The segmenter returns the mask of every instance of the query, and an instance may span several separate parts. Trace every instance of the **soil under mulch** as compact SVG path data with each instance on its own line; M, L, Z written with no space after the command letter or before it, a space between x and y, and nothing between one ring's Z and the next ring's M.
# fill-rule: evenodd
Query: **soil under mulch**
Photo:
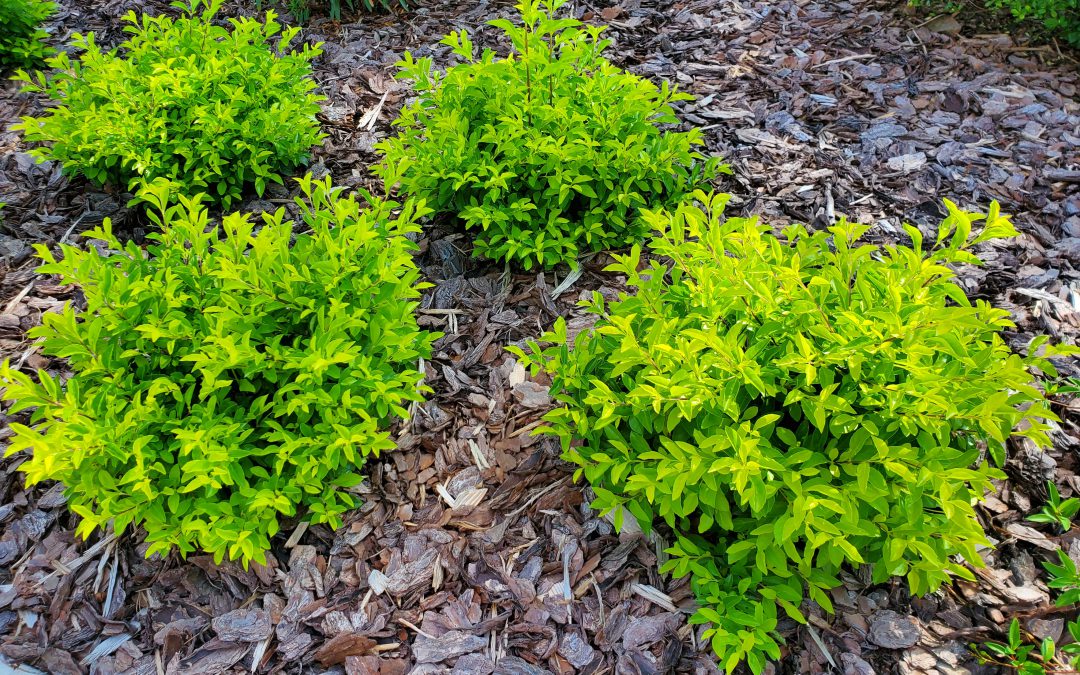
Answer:
M398 436L400 449L369 465L362 506L338 532L288 522L265 569L213 564L207 557L145 559L138 536L99 535L78 542L60 485L24 487L17 456L0 462L0 662L53 673L219 673L223 672L470 673L486 674L718 672L698 629L685 624L692 600L686 583L657 576L664 542L628 530L620 534L588 509L589 493L573 482L553 440L529 435L550 403L545 380L532 380L503 349L504 345L535 336L561 314L579 331L590 324L574 304L593 289L614 297L623 280L602 271L604 256L586 264L581 278L553 298L565 273L512 273L470 257L466 236L436 225L421 240L420 264L433 286L426 295L420 322L445 333L426 371L434 394ZM929 227L942 217L942 197L975 209L997 198L1024 234L1016 241L985 249L986 267L961 271L967 292L1011 310L1018 327L1006 337L1018 351L1038 332L1075 343L1080 331L1080 118L1078 62L1047 47L1016 44L1007 34L962 37L949 20L926 23L872 2L821 0L626 1L619 6L582 5L577 14L611 25L612 59L640 75L671 80L699 98L680 109L686 124L702 127L710 150L725 157L736 173L719 187L734 194L731 211L822 228L841 215L874 224L871 238L897 240L902 220ZM1035 635L1060 638L1067 613L1052 609L1039 564L1061 545L1080 562L1080 539L1031 528L1023 516L1040 505L1045 479L1055 478L1065 494L1079 493L1077 402L1058 396L1054 407L1064 418L1051 453L1012 447L1011 476L979 511L998 548L986 551L978 585L960 582L925 599L911 599L902 581L872 587L858 569L833 594L835 617L807 602L810 626L783 625L788 647L773 673L989 673L995 669L975 664L965 644L997 637L1013 616ZM407 48L448 64L440 36L514 11L483 0L459 5L433 4L396 16L360 16L355 24L314 20L305 36L326 42L316 75L328 99L322 120L329 135L312 168L346 185L372 186L373 143L386 136L408 89L393 79L393 64ZM39 355L24 332L73 296L49 278L34 278L30 245L68 240L110 216L138 239L146 226L123 206L127 198L66 179L55 164L35 165L17 134L0 130L1 271L0 353L25 368L62 372L65 364ZM59 45L76 32L94 30L106 45L121 39L119 18L128 10L165 11L167 1L65 0L52 30ZM0 128L42 105L9 84L0 93ZM289 202L283 190L243 205L254 212Z

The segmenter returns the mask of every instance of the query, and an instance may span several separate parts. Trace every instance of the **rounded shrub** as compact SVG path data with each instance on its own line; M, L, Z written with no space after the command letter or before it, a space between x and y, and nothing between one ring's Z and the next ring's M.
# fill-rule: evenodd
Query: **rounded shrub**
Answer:
M27 68L45 58L54 51L43 43L48 34L39 26L56 12L56 5L48 0L4 0L0 5L0 74L14 68Z
M617 528L628 510L647 529L662 520L674 536L663 570L691 577L699 608L692 621L713 624L706 634L728 672L744 659L755 673L762 672L767 658L778 658L777 608L801 622L804 593L831 612L828 590L839 585L841 566L869 564L876 582L905 575L913 594L927 594L954 575L973 578L964 564L981 566L977 546L989 544L972 507L1002 474L1005 439L1014 434L1048 446L1046 420L1054 419L1030 371L1054 372L1048 357L1079 352L1034 340L1026 358L1010 352L998 332L1011 326L1007 312L965 297L948 264L978 263L971 246L1016 232L995 204L986 216L961 211L952 205L931 246L917 228L907 226L913 246L874 246L860 241L867 227L843 221L823 233L790 226L778 237L755 219L722 217L728 195L695 195L702 204L685 203L673 212L648 212L645 220L661 234L650 243L654 257L643 265L639 246L610 266L637 291L608 304L597 292L588 307L600 320L569 347L563 320L529 350L510 347L528 367L549 371L561 407L547 414L548 432L560 435L565 455L594 487L593 508L613 514Z
M361 481L358 471L368 456L396 447L387 430L422 393L418 360L428 356L434 335L418 329L413 313L421 289L408 235L418 230L415 220L427 213L422 205L389 202L369 197L368 211L324 182L304 178L299 227L285 219L284 209L264 216L259 228L246 215L232 214L211 228L206 208L183 196L171 207L168 184L160 180L141 193L162 229L146 251L114 237L109 221L87 235L103 242L103 252L63 245L61 260L40 246L41 273L60 275L63 283L81 287L87 309L43 316L43 325L30 331L48 355L66 358L74 374L64 383L42 371L34 379L4 364L0 371L12 412L34 407L30 426L11 424L15 434L8 451L33 450L21 467L30 483L51 478L63 482L71 509L83 518L78 530L83 536L111 521L116 532L141 524L147 532L148 553L202 549L215 557L261 561L283 517L301 516L334 526L356 500L348 490Z
M610 41L599 38L603 29L553 15L563 0L521 2L522 27L503 19L488 22L502 31L512 50L503 60L486 48L479 56L465 31L453 33L442 41L466 62L448 69L443 75L433 74L431 58L414 59L409 52L399 64L401 77L413 80L418 97L395 121L401 133L379 145L386 157L379 170L388 186L398 182L405 193L424 197L436 211L457 215L468 229L475 229L474 252L489 258L521 261L526 268L574 261L580 254L628 245L644 238L649 228L639 216L640 208L668 206L723 170L715 159L707 160L694 148L702 143L700 129L684 133L662 131L657 125L678 122L670 103L693 98L618 69L602 56Z
M179 185L182 195L204 194L228 207L251 184L260 196L269 182L283 183L283 175L307 159L310 149L323 139L316 117L322 97L312 93L316 86L311 76L311 62L321 51L318 45L288 50L300 28L283 28L268 11L264 22L231 18L231 29L211 23L223 0L192 0L180 18L127 14L129 39L118 48L106 52L96 44L93 33L75 36L74 47L83 53L77 61L64 52L48 60L52 73L19 74L25 91L45 93L55 104L42 118L26 117L15 128L23 131L27 140L47 144L32 151L37 158L61 161L68 172L82 174L98 184L110 183L134 190L138 183L164 177Z

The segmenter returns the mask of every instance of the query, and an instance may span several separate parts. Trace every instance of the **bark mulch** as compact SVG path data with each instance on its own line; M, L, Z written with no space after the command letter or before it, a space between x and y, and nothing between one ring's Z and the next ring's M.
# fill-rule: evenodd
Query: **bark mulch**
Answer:
M687 583L657 576L664 543L628 528L620 534L588 509L589 492L573 481L554 441L529 434L551 404L545 379L532 380L502 347L533 336L562 314L577 331L590 326L574 303L595 288L612 297L623 287L597 257L567 286L565 272L521 274L471 258L466 236L436 224L424 234L419 261L433 286L426 294L420 322L446 334L426 370L434 395L398 433L399 449L370 464L361 507L338 532L288 522L265 567L217 566L203 556L145 559L139 537L101 533L79 542L60 485L24 487L17 456L0 461L0 671L62 673L205 673L276 672L512 674L718 672L697 630L685 622L692 601ZM942 215L942 197L976 208L998 198L1023 232L1017 240L985 249L986 267L961 271L967 292L1011 310L1018 326L1005 337L1019 351L1038 332L1075 343L1080 330L1080 79L1076 57L1002 35L968 35L950 16L928 20L871 0L627 0L618 6L579 4L578 15L611 25L613 60L639 74L674 81L699 98L682 106L684 124L702 127L710 150L727 158L736 173L719 187L734 194L733 212L824 227L842 214L874 225L873 239L897 240L902 220L931 227ZM1065 495L1080 493L1077 463L1079 401L1059 395L1054 406L1064 419L1050 453L1013 446L1007 480L979 511L995 543L977 584L959 582L925 599L911 599L902 580L875 587L856 569L834 593L835 617L808 603L809 627L785 624L786 654L771 673L917 673L949 675L997 672L974 663L965 644L998 637L1013 616L1035 635L1061 638L1066 614L1052 608L1039 563L1061 546L1080 563L1080 538L1033 528L1023 517L1041 506L1046 479L1056 479ZM385 136L409 89L393 79L393 64L407 48L448 64L442 34L513 13L508 3L429 4L394 16L362 15L349 24L314 19L305 36L326 42L316 75L328 99L322 118L330 137L314 157L313 170L346 185L372 187L373 144ZM7 123L42 106L7 83L0 92L0 199L7 203L0 232L0 353L25 368L63 372L64 363L41 356L24 332L74 296L48 278L34 278L31 245L69 240L109 216L140 238L146 224L124 206L127 197L65 178L55 164L36 165ZM56 43L92 29L106 45L121 40L119 17L129 10L168 11L163 0L64 0L52 29ZM289 202L287 189L243 206L255 212Z

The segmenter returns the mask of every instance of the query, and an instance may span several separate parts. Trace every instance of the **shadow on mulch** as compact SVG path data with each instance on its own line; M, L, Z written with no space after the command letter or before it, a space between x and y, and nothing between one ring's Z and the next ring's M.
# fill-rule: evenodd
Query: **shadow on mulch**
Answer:
M517 273L470 258L465 236L438 222L422 236L419 261L429 281L419 321L446 334L426 368L434 395L399 432L399 450L369 464L370 478L361 488L364 503L338 532L288 523L265 567L214 566L207 557L144 559L137 535L78 542L59 486L24 487L16 456L0 464L0 656L51 673L345 672L350 673L602 673L717 672L699 631L684 622L693 601L686 583L656 574L663 543L628 530L620 534L588 509L589 493L573 482L554 441L529 434L551 403L545 379L531 380L502 347L537 335L561 314L577 332L592 325L574 304L594 289L614 298L623 280L604 272L601 255L566 292L552 297L566 273ZM870 236L881 242L900 238L902 219L929 228L939 219L944 196L972 208L998 198L1023 233L1016 241L984 250L985 267L961 270L964 289L1010 310L1019 326L1005 338L1018 350L1037 332L1074 342L1080 332L1080 111L1077 69L1001 35L958 37L917 26L871 2L819 0L628 0L618 5L579 4L579 14L611 24L612 59L641 75L675 82L698 97L679 111L686 124L702 127L710 151L725 157L736 173L720 187L733 193L732 212L823 227L841 214L875 225ZM1076 402L1063 399L1055 449L1043 455L1014 447L1011 476L980 510L988 531L1000 544L976 584L959 583L927 599L912 600L899 580L876 588L856 569L834 593L835 617L807 602L810 627L784 626L789 646L771 673L979 673L964 645L998 636L1014 615L1032 632L1061 634L1060 618L1041 614L1050 597L1038 564L1060 545L1080 561L1077 538L1051 536L1022 524L1046 478L1056 478L1065 494L1080 492L1073 453L1080 442ZM442 34L513 13L508 3L431 4L398 14L357 15L353 24L313 20L304 38L326 42L315 75L328 99L321 118L329 138L315 154L312 169L341 185L381 189L372 179L373 148L410 92L393 77L393 64L407 48L447 65ZM74 237L107 216L122 219L136 238L142 223L125 210L125 198L63 177L56 165L34 165L16 134L0 129L0 201L8 202L0 235L0 353L27 368L62 372L65 364L39 355L24 333L72 296L48 278L35 279L28 246ZM163 0L64 0L52 31L58 44L75 31L95 30L106 43L119 41L119 19L128 9L160 11ZM0 119L12 120L41 106L7 83L0 92ZM279 189L242 207L253 212L289 203L290 189ZM475 41L486 44L493 33L481 28Z

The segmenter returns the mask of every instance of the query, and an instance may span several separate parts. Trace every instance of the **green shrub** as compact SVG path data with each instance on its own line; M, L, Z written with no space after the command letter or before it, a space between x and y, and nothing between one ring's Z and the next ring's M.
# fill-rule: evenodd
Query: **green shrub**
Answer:
M1073 46L1080 48L1080 0L982 0L986 8L993 10L1008 10L1017 21L1029 21L1042 27L1048 36L1060 36ZM964 7L964 3L947 0L910 0L912 5L922 5L939 6L948 11L961 11Z
M722 168L693 149L702 142L699 129L687 133L663 132L656 125L677 122L671 103L692 98L614 67L601 55L610 42L599 38L603 28L585 27L575 19L553 17L562 0L524 0L518 5L524 24L523 28L503 19L488 22L503 31L513 48L505 60L486 49L478 58L466 32L452 33L442 41L467 62L450 68L444 75L432 74L432 60L405 55L399 76L414 80L419 99L404 109L396 122L401 134L379 145L386 156L379 173L388 186L398 182L406 193L423 196L436 211L456 214L467 228L480 230L475 239L475 253L494 259L520 260L526 267L571 262L581 253L623 246L642 239L649 231L638 212L641 207L668 205L714 176Z
M1054 638L1047 636L1040 641L1036 636L1021 632L1019 621L1014 618L1010 624L1007 643L991 642L970 645L980 663L998 665L1025 675L1048 675L1052 673L1076 672L1080 667L1080 618L1069 622L1066 627L1071 641L1063 645L1055 644ZM1062 591L1054 602L1057 607L1067 607L1080 601L1080 577L1075 563L1064 550L1059 548L1056 553L1060 564L1042 562L1049 574L1048 587Z
M316 117L322 97L314 95L310 61L321 52L318 46L286 51L300 29L282 27L268 11L265 24L249 19L231 19L231 30L211 23L223 0L192 0L181 18L126 15L130 37L118 50L102 51L91 34L75 36L74 46L84 52L78 61L61 52L49 61L53 74L19 75L27 91L46 93L57 104L42 118L24 117L19 126L28 140L50 144L34 151L36 157L61 161L69 172L80 173L96 183L112 183L132 189L141 181L164 177L179 184L184 195L206 192L226 206L239 199L245 186L252 183L260 196L269 182L283 183L282 175L305 160L311 147L323 139ZM280 35L276 50L270 41Z
M64 245L62 261L40 246L41 273L60 275L65 284L78 285L86 296L86 311L44 315L43 325L30 331L48 355L66 358L75 374L65 383L39 371L39 383L4 364L0 373L13 412L35 407L30 426L11 424L15 436L8 451L32 450L34 455L20 466L30 483L50 478L64 482L71 509L83 518L78 530L83 536L111 521L117 533L140 523L147 531L148 553L202 549L216 556L261 561L282 516L305 515L313 522L336 525L355 501L347 489L361 482L357 472L368 455L395 448L386 427L422 395L417 360L428 355L433 335L418 330L413 314L420 285L408 234L419 230L414 221L427 212L422 205L407 204L394 216L398 204L371 198L367 212L324 182L302 179L301 226L286 221L283 210L265 215L259 228L245 214L228 214L220 227L208 227L208 210L186 196L171 207L168 186L161 180L140 195L161 213L152 217L162 229L146 252L113 236L109 222L87 235L105 242L106 254Z
M526 366L551 372L553 393L566 406L547 414L548 431L560 435L566 459L578 464L597 495L592 507L613 514L618 528L626 508L646 529L660 518L675 534L663 571L690 575L700 608L692 621L713 624L707 634L727 671L745 659L755 674L780 653L776 641L777 605L798 621L804 593L831 612L827 590L838 585L842 565L870 563L876 583L903 574L915 595L934 590L952 575L973 577L953 556L980 566L976 546L988 544L972 507L1001 473L1005 438L1013 433L1047 446L1045 419L1054 418L1028 370L1054 371L1047 357L1078 351L1033 341L1028 358L1011 353L998 332L1011 325L1007 312L966 298L946 264L978 262L970 246L1016 233L993 205L980 235L971 237L972 224L983 218L952 206L933 245L925 251L919 230L907 226L914 247L860 244L867 227L842 221L827 233L792 225L778 238L755 219L721 217L728 196L696 193L703 207L687 202L673 213L647 212L646 222L661 233L650 245L655 257L642 270L640 246L607 269L625 275L637 294L606 304L598 292L586 306L601 318L593 332L580 334L569 350L563 320L529 352L511 346Z
M1029 20L1041 24L1050 34L1062 36L1066 41L1075 47L1080 47L1080 0L988 0L988 6L995 8L1007 8L1017 20Z
M336 21L342 19L343 0L283 0L284 5L297 21L306 22L317 8L327 7L329 18ZM353 11L360 7L367 11L373 11L377 8L388 11L399 5L402 9L409 9L406 0L344 0L344 6ZM256 7L261 9L262 1L256 0Z
M1075 47L1080 47L1080 0L990 0L991 6L1008 8L1014 17L1019 20L1031 20L1040 23L1052 34L1058 34Z
M43 43L48 34L39 26L56 12L56 5L48 0L4 0L0 5L0 74L12 68L22 68L29 67L50 55L54 51Z
M1080 618L1067 623L1068 637L1071 641L1064 645L1056 645L1054 639L1048 636L1039 641L1036 636L1021 631L1019 619L1013 618L1010 624L1007 643L989 642L982 645L972 644L971 648L981 664L992 664L1023 675L1049 675L1076 672L1080 667Z

